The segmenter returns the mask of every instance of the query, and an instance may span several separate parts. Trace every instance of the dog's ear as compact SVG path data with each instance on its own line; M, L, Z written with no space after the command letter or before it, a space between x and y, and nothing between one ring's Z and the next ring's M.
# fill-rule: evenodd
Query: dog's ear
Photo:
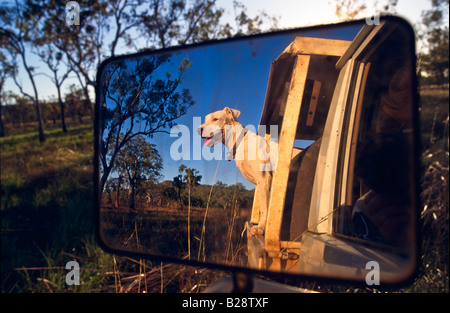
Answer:
M233 118L231 119L235 120L239 117L240 113L240 111L235 109L230 109L229 107L225 107L224 110L228 118Z

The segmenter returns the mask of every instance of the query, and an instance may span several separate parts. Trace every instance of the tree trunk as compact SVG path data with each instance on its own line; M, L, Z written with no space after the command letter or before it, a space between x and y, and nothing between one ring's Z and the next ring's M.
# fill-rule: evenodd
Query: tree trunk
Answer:
M34 99L34 103L36 111L36 115L38 123L38 126L39 140L42 144L45 140L44 130L42 117L41 110L39 102L38 94L33 75L32 74L31 70L28 66L25 59L25 53L23 52L24 53L20 53L22 60L23 65L28 75L33 88L35 97Z
M134 181L132 184L130 181L130 187L128 195L128 205L130 209L135 209L135 185Z
M182 188L181 186L178 190L178 196L179 200L180 210L183 210L183 204L181 192L182 191L181 187Z
M76 74L79 82L84 94L89 107L92 122L93 122L95 118L94 116L94 112L91 99L90 100L89 93L89 82L86 82L86 84L83 83L80 75L76 70L75 72ZM93 82L92 85L95 89L95 85ZM88 79L85 75L85 79L87 80Z
M0 100L0 137L4 137L5 136L4 125L2 115L2 109L1 98Z
M38 126L39 140L42 144L45 140L44 130L43 123L40 106L39 102L37 97L36 96L35 102L35 106L38 123Z
M116 188L116 201L115 205L116 209L119 209L120 203L120 185L121 183L120 178L118 178Z
M67 131L65 120L64 105L61 95L61 91L60 90L61 86L58 84L56 84L58 95L58 99L60 107L61 115L61 119L62 129L65 134Z

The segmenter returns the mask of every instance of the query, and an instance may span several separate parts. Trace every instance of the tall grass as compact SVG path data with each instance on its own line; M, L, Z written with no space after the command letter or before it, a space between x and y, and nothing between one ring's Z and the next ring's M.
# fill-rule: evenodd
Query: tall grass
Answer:
M35 133L19 133L16 129L15 134L1 139L1 204L1 267L2 275L1 288L3 292L32 292L99 291L104 277L102 267L107 268L110 261L108 255L99 250L93 240L92 163L93 152L92 145L92 126L89 124L71 125L68 133L64 133L58 128L48 128L46 132L46 141L41 145ZM72 259L80 262L82 285L73 287L65 285L65 264Z
M422 156L421 198L422 204L420 215L420 225L422 236L422 248L421 267L416 281L410 286L401 291L408 292L449 292L449 286L449 187L449 89L444 89L422 91L420 104L422 143L423 147Z
M9 131L9 136L0 139L1 165L0 209L1 215L1 292L162 292L197 292L203 290L210 282L224 274L200 268L140 260L105 253L98 245L94 238L93 191L92 173L93 145L92 125L88 124L69 125L69 131L65 134L58 128L52 128L50 124L46 129L46 141L40 145L37 135L31 129ZM80 264L80 285L67 285L64 280L68 272L65 268L66 263L73 260ZM139 245L144 236L134 223L134 234L128 234L129 241ZM200 227L191 226L191 231L199 233ZM146 221L140 221L142 227ZM160 219L160 223L166 222Z
M92 163L93 145L91 124L69 125L69 133L64 133L57 128L46 127L46 141L41 145L34 131L11 130L9 136L0 139L1 177L0 195L1 231L1 292L198 292L226 274L219 271L172 264L139 260L108 254L101 250L94 239L94 225L92 195ZM422 188L421 228L423 236L421 269L415 283L398 291L405 292L448 292L448 161L449 157L448 136L448 90L442 91L426 91L422 93L421 104L422 141L423 145L422 162L423 173ZM221 228L207 227L216 221L207 221L205 230L208 246L220 245L226 254L226 262L235 262L244 245L236 239L240 234L239 224L243 218L234 200L228 210L211 208L208 218L220 220ZM199 241L194 238L201 235L203 217L196 208L189 205L189 221L182 232L190 253L198 252ZM314 290L328 292L373 292L378 290L314 282L308 283L290 280L283 282ZM72 259L80 263L81 286L69 286L65 284L65 264ZM133 224L133 231L126 236L136 244L141 243L145 236L140 232L137 224ZM223 234L225 241L214 243L215 232ZM160 220L161 225L168 221ZM239 242L233 247L232 242ZM143 226L147 221L141 220Z

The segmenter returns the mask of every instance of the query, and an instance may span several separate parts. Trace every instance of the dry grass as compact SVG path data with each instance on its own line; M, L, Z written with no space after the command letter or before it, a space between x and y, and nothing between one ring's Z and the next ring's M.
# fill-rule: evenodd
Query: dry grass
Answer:
M92 132L86 124L71 129L67 135L56 129L47 128L47 142L40 146L35 132L17 132L1 140L1 229L2 241L1 292L14 292L120 292L124 293L201 292L213 282L230 273L176 264L160 263L108 254L101 250L93 238L90 210L91 174ZM423 236L422 262L418 277L412 285L399 290L399 292L448 292L448 222L448 169L448 90L444 92L428 91L423 94L421 109L422 120L423 162L421 228ZM207 246L216 244L214 231L222 234L224 239L220 243L228 262L236 258L242 246L233 246L231 238L243 230L238 227L241 217L235 207L227 209L211 207L206 217L224 221L222 230L209 229L207 219L204 237ZM192 255L198 253L198 241L193 236L200 237L205 209L192 206L188 215L176 209L142 207L149 214L164 212L168 215L185 220L186 228L180 231ZM323 292L378 292L384 290L314 282L307 283L294 280L279 280L285 283ZM64 281L66 271L63 266L70 260L79 261L81 268L81 286L68 287ZM124 241L138 243L145 237L133 221L128 232L121 237ZM186 239L188 231L187 221L189 215L190 242ZM195 228L196 220L199 226Z

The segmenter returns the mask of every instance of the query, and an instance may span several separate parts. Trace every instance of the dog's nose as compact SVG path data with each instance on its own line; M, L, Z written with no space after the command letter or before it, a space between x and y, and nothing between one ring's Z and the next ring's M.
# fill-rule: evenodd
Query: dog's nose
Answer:
M201 126L197 128L197 132L201 137L202 133L202 127Z

